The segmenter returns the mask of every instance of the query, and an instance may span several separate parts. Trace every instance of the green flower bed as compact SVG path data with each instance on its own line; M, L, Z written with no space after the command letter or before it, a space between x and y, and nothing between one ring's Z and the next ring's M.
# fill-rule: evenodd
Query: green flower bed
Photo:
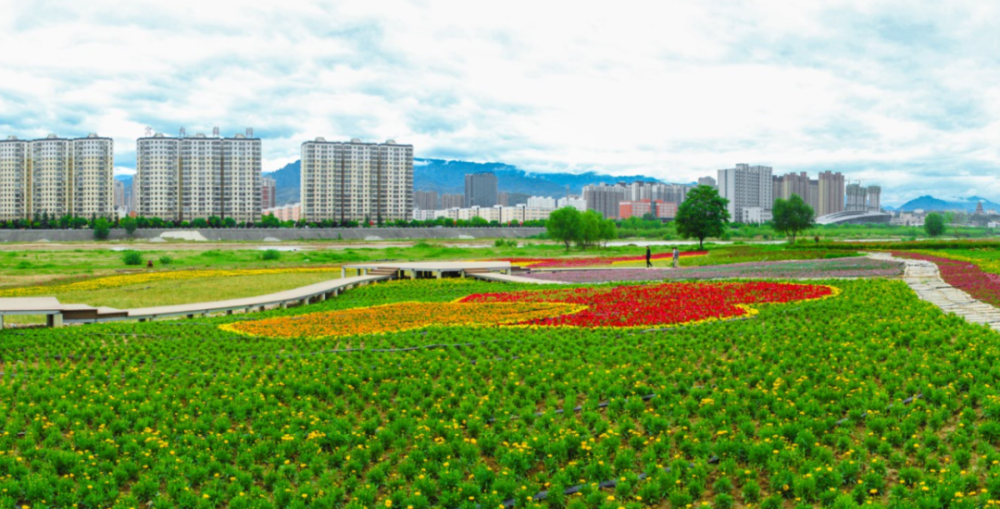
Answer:
M757 317L648 332L608 329L526 329L439 327L393 334L324 340L251 338L228 333L217 326L230 321L410 301L448 301L477 292L531 290L541 287L449 280L387 283L361 288L318 305L245 316L0 332L0 402L0 507L151 507L486 508L516 500L516 506L582 507L785 507L806 506L981 507L1000 497L999 336L918 300L902 281L829 281L843 293L825 300L761 306ZM547 498L527 501L544 490Z

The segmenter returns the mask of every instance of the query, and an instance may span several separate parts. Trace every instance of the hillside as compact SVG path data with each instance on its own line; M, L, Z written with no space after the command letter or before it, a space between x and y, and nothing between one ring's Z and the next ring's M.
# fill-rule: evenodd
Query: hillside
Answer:
M1000 209L1000 205L984 198L975 196L966 198L956 198L955 201L948 201L925 195L909 201L896 209L902 211L913 211L919 209L927 211L937 210L940 211L963 211L971 213L975 211L978 203L982 201L984 209Z

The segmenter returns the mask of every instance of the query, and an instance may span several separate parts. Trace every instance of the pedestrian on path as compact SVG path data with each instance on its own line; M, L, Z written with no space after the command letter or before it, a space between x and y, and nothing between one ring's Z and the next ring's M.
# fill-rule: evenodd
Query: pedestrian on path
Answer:
M679 267L679 252L677 247L675 246L673 249L672 258L673 268L676 268L675 269Z
M646 268L650 268L652 267L651 260L651 250L649 246L647 246L646 253Z

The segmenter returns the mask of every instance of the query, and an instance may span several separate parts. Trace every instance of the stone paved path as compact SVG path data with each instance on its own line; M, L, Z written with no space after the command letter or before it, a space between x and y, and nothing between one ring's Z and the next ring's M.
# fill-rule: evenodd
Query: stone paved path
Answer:
M876 259L900 261L905 265L903 279L917 294L920 298L937 306L946 312L952 312L963 317L970 322L990 325L993 330L1000 330L1000 309L975 299L963 291L952 286L942 280L937 266L933 263L928 261L894 257L888 253L870 253L866 256Z

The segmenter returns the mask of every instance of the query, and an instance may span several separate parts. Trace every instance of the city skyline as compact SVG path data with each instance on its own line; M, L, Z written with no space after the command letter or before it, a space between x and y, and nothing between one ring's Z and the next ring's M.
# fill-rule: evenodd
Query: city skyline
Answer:
M996 19L1000 6L971 2L898 4L894 2L723 3L666 6L651 1L634 6L649 22L608 15L606 8L584 5L572 9L516 3L483 7L454 2L378 5L300 2L269 7L247 6L236 15L226 4L97 2L79 3L8 3L0 37L9 47L33 48L31 52L8 52L0 69L0 134L40 139L50 132L77 138L95 130L115 139L118 174L135 172L135 141L147 126L174 136L184 126L189 133L252 128L267 141L262 168L269 172L297 159L299 143L321 133L334 139L396 139L421 147L420 157L474 161L499 161L532 171L642 173L679 182L693 181L737 160L763 161L782 173L832 171L884 186L883 204L896 205L919 195L1000 197L1000 120L1000 101L986 84L995 82L1000 68L988 42L998 39L987 20ZM531 6L531 21L521 14Z

